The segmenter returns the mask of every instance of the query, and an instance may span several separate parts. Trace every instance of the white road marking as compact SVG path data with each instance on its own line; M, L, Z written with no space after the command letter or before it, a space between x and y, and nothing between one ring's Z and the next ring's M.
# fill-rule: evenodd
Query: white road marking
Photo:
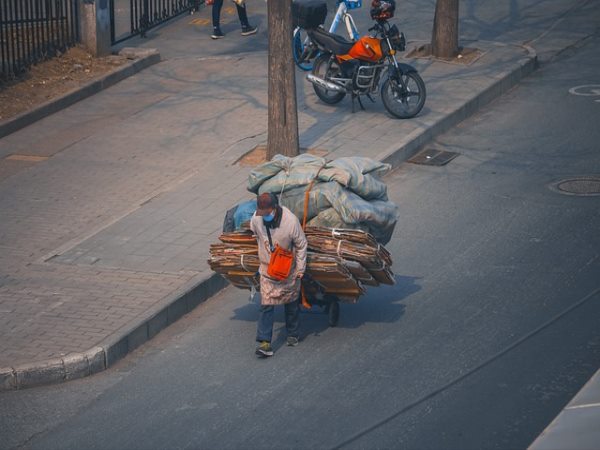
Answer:
M593 404L578 405L564 408L567 410L578 409L586 408L599 407L600 407L600 403L591 403Z

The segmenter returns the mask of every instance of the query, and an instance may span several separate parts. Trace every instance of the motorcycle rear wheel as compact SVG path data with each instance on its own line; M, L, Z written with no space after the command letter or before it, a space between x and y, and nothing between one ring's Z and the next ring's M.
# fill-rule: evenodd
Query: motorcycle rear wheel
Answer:
M315 59L312 74L325 80L328 81L332 78L342 78L341 68L335 59L331 58L331 54L322 54ZM328 104L337 104L345 97L346 93L343 92L331 91L319 86L313 84L314 91L322 101Z
M417 72L409 72L400 75L406 88L405 90L396 80L389 78L385 80L382 86L381 93L382 100L387 111L393 116L400 119L406 119L414 117L419 113L424 105L426 97L426 91L424 82Z

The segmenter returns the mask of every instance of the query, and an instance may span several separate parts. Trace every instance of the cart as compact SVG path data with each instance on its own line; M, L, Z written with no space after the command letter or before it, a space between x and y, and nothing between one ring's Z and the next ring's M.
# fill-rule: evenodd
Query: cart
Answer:
M320 299L309 297L309 302L312 307L317 306L322 308L322 312L328 316L328 320L329 326L334 327L338 326L340 312L339 299L336 295L326 294Z
M334 327L338 326L340 311L340 298L336 295L324 292L320 289L318 284L311 280L309 274L305 274L302 282L303 284L301 303L304 308L311 309L306 305L305 300L310 304L310 308L316 306L321 308L323 313L327 314L329 326Z

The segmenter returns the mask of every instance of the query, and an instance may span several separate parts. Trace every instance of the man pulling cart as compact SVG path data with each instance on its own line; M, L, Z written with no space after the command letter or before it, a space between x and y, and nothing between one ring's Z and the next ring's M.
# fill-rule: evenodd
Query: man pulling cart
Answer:
M278 154L273 160L258 167L250 173L248 190L257 194L257 200L246 202L228 213L225 227L229 230L220 236L221 243L211 245L209 263L211 268L226 277L234 286L261 291L261 308L257 330L257 356L272 356L273 305L286 304L287 345L297 345L299 337L298 297L307 309L313 305L322 306L328 314L330 326L337 326L339 318L339 302L355 303L365 291L365 287L383 284L394 284L391 256L383 244L390 240L397 218L397 207L387 199L387 188L379 178L389 169L388 165L365 158L340 158L331 162L308 154L289 159ZM273 270L274 256L278 257L275 266L281 273Z

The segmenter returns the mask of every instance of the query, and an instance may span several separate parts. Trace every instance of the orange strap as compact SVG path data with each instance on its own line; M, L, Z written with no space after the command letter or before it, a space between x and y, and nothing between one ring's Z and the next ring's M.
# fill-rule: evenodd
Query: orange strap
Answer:
M320 167L315 176L310 183L305 193L304 202L303 218L302 229L305 230L306 226L308 212L309 200L309 196L310 192L312 189L316 179L317 179L319 175L321 170L326 166L324 165Z
M317 172L315 176L310 183L305 193L304 201L304 205L302 226L303 232L306 227L308 211L309 201L309 195L311 191L316 179L317 179L320 172L325 166L324 164ZM313 306L308 302L305 292L304 287L301 283L301 305L307 309L309 309Z
M304 308L309 309L313 308L312 307L312 305L308 302L304 289L304 285L301 284L301 304Z
M314 178L309 185L308 188L305 193L304 201L303 218L302 227L303 231L305 230L306 226L308 211L309 197L309 195L314 183Z

